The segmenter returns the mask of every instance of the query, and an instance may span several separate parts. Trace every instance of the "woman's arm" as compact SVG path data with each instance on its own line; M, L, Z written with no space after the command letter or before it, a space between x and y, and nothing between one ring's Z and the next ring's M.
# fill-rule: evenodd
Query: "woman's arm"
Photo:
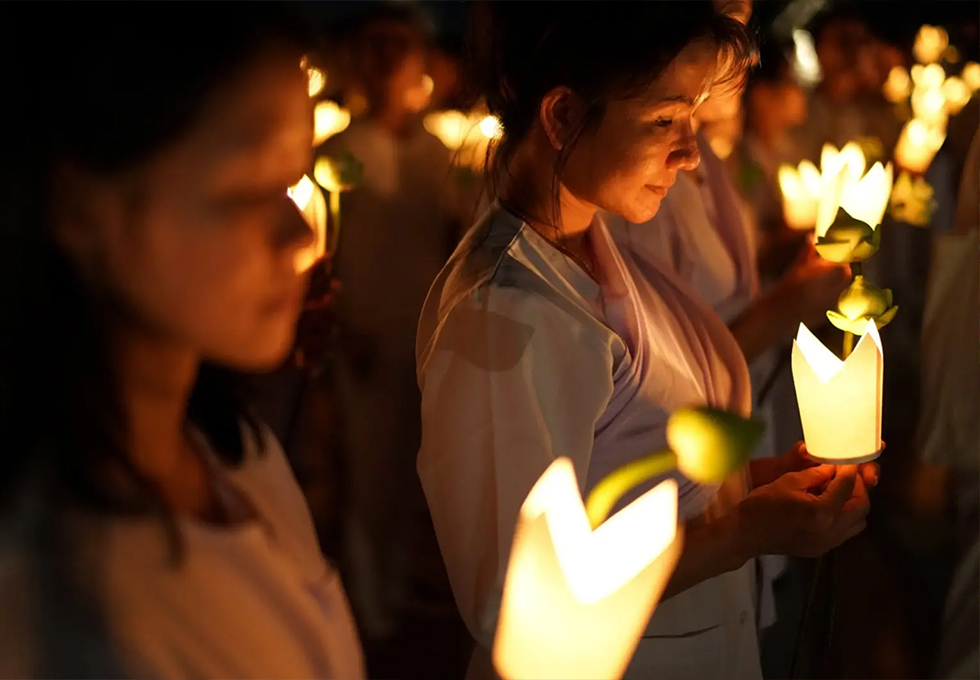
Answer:
M490 287L480 291L457 305L439 330L431 351L422 356L419 369L422 392L422 443L418 460L418 469L458 607L471 633L487 650L491 646L513 534L521 506L536 481L558 455L571 458L582 486L591 456L595 423L607 403L612 389L610 360L590 333L579 322L541 297L517 289Z

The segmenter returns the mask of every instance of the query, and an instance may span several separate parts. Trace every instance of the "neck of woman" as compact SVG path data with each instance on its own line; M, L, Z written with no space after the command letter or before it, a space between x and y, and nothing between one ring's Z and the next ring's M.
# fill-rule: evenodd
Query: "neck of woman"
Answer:
M151 333L128 328L118 330L114 335L113 349L119 383L119 392L127 422L126 449L135 468L160 491L164 501L174 513L208 519L213 515L216 501L207 466L191 439L186 421L188 403L196 380L200 357L191 349L179 343L155 336Z
M555 194L555 169L557 154L544 135L532 131L515 153L504 173L500 195L501 203L513 211L543 236L578 255L578 251L584 246L587 232L598 208L574 195L559 181L557 198Z

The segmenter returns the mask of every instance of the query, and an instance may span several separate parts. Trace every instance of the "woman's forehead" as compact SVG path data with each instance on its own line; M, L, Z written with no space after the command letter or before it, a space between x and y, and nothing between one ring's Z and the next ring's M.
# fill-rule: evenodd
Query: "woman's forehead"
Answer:
M692 106L698 105L706 96L718 69L718 49L708 43L695 43L684 48L652 84L648 91L642 98L645 103L653 105L665 103L680 103Z

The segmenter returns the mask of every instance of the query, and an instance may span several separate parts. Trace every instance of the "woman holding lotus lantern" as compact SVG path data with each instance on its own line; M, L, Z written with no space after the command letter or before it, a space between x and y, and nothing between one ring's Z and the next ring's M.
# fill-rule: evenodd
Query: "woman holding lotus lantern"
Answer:
M478 645L470 676L490 676L489 654L514 527L523 500L556 457L570 457L580 487L587 491L613 471L665 446L667 415L686 405L708 405L747 416L752 406L748 372L739 347L721 319L667 271L641 277L629 253L619 251L597 213L599 208L639 224L652 218L679 171L696 167L699 158L691 119L710 87L740 79L752 52L745 28L703 3L501 3L476 16L473 47L488 108L502 122L503 134L489 171L497 201L470 232L434 284L421 317L417 347L424 433L418 467L458 606ZM754 610L755 558L764 554L818 555L862 531L868 504L863 477L808 463L798 448L782 457L754 463L720 485L698 484L675 470L655 478L678 480L680 515L686 523L685 547L662 602L638 648L630 672L640 677L760 677ZM871 482L877 473L869 466L864 475Z

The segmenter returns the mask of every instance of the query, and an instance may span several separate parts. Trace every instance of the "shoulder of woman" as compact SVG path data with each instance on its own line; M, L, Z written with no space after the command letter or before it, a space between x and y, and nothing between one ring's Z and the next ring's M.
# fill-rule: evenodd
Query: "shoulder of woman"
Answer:
M540 351L539 359L550 354L569 358L585 355L599 360L608 355L608 340L602 326L594 318L539 291L487 282L458 302L445 316L433 339L432 346L438 350L458 353L476 365L490 371L507 371L532 354L529 350L534 347Z

